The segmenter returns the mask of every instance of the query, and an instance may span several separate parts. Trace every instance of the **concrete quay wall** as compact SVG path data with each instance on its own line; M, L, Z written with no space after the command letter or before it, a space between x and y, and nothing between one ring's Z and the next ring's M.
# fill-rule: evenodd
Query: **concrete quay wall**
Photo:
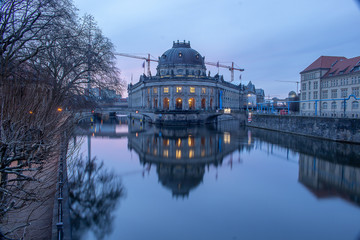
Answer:
M250 122L247 123L247 126L272 130L289 133L313 137L336 141L343 142L348 142L360 144L360 119L336 118L315 117L301 116L277 115L253 114Z

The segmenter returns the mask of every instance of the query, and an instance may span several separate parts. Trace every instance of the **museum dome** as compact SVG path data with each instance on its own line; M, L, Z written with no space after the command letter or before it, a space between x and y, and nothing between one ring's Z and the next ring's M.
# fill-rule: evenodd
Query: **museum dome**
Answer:
M159 63L157 68L158 70L158 74L163 75L205 75L206 71L205 62L203 57L195 50L190 47L190 42L182 42L176 41L178 42L173 42L173 47L163 53L159 59Z

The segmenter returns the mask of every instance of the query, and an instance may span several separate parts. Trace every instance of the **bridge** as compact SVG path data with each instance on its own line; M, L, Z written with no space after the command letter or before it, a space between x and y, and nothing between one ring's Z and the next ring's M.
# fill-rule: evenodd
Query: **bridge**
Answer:
M118 116L129 117L133 120L137 119L143 121L163 125L179 125L200 124L204 124L209 123L220 120L235 119L245 121L246 119L246 111L237 110L233 111L215 110L208 111L204 110L158 110L154 111L144 110L127 109L116 107L108 107L106 108L102 108L96 109L92 111L82 112L78 112L75 117L76 117L78 123L86 121L92 121L96 118L106 120L113 116Z

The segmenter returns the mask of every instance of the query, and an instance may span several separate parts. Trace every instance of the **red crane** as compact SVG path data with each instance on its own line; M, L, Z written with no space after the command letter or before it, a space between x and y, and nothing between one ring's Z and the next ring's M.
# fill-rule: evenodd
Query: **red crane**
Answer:
M145 60L147 64L147 72L149 77L151 75L150 66L150 62L159 62L159 60L151 59L150 56L151 56L149 53L147 58L145 57L133 55L125 53L115 53L115 55L119 55L120 56L133 58ZM215 63L211 62L205 62L205 64L218 67L219 68L225 68L229 69L230 72L231 70L231 81L229 82L233 82L234 80L234 70L239 71L244 71L244 69L234 67L234 63L233 61L231 66L224 65L219 63L220 62Z

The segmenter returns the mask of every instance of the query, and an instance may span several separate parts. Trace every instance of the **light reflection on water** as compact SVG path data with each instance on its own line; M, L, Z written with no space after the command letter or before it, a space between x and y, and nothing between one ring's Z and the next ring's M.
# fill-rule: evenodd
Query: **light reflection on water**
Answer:
M104 167L112 170L122 178L122 184L126 191L126 197L119 200L120 204L113 212L112 230L103 239L305 239L358 239L360 230L360 179L360 146L324 141L274 132L241 127L238 122L224 122L214 125L183 128L158 127L122 118L111 122L97 123L93 126L80 128L78 135L87 136L82 146L82 151L104 161ZM83 239L95 239L94 235L89 231L83 234Z

